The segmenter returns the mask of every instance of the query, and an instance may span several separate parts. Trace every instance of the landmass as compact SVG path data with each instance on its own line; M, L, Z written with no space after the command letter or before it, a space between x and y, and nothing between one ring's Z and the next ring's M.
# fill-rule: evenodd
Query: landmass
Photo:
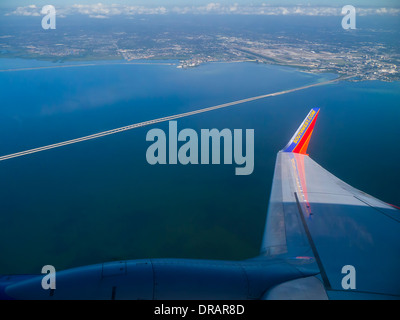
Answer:
M338 27L321 30L300 30L284 27L280 30L260 29L258 25L244 27L231 22L206 28L203 20L199 25L191 24L185 19L176 19L173 23L156 21L156 27L151 29L148 25L153 21L135 21L130 24L116 22L112 27L93 25L77 28L73 23L67 28L60 27L56 30L46 31L37 28L27 29L23 32L16 32L9 28L0 29L0 58L8 58L12 57L58 61L124 60L130 62L140 60L179 60L178 67L183 69L195 67L207 62L236 62L249 61L260 63L275 64L294 67L306 72L317 73L327 72L347 76L353 76L349 81L377 80L384 81L400 81L400 71L398 67L400 60L399 47L397 37L388 37L388 30L365 28L361 30L344 30Z

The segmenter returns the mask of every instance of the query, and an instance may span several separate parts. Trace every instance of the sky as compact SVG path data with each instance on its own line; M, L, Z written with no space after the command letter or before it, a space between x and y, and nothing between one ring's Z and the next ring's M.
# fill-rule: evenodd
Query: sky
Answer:
M42 7L51 3L56 9L58 18L77 14L89 16L91 18L107 18L118 16L127 16L149 14L228 14L265 15L294 15L317 16L337 16L342 15L341 8L346 5L351 4L356 8L357 15L400 15L400 0L394 0L281 0L235 0L231 1L225 0L76 0L0 0L0 8L3 16L40 16Z
M217 3L227 5L232 5L236 3L239 5L259 5L264 4L285 6L288 5L301 5L324 6L342 6L347 5L371 7L400 7L400 0L232 0L152 0L0 0L0 7L15 8L19 6L26 6L34 4L40 6L51 4L55 6L65 6L73 4L98 4L96 3L111 4L138 5L143 6L163 6L167 7L172 6L191 6L206 5L210 3Z

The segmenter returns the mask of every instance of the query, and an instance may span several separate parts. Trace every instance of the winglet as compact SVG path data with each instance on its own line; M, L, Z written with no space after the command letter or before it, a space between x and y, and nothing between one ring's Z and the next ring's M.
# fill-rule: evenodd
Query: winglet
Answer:
M306 154L308 145L320 110L320 108L313 108L309 113L289 142L282 151L285 152L289 152L302 154Z

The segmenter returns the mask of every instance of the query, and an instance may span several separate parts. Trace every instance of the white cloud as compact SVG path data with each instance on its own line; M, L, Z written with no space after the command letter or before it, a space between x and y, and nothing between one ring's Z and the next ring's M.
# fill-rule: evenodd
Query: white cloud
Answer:
M229 11L232 12L237 12L238 8L238 4L236 2L235 4L229 7Z
M6 13L7 16L11 15L22 16L40 16L40 9L35 6L37 5L28 5L30 6L18 7L15 11L8 13Z
M114 4L104 4L100 3L94 4L75 4L68 6L57 8L57 15L65 16L69 15L78 14L89 16L91 18L104 18L123 15L127 16L138 15L152 15L172 13L177 14L231 14L254 15L283 15L287 16L291 15L298 16L341 16L341 7L321 7L308 5L304 6L273 6L264 3L260 5L245 5L233 4L225 5L218 2L212 2L201 6L176 6L172 8L168 8L161 6L155 7ZM358 15L400 15L400 8L356 8ZM5 15L30 16L40 16L40 9L35 4L23 7L19 7L14 11Z
M108 19L109 17L105 15L89 15L90 18L103 19Z

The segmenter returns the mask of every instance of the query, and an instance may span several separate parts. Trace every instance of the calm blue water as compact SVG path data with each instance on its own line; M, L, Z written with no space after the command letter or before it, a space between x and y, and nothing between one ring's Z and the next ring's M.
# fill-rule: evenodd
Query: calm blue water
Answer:
M311 107L318 106L321 112L309 150L310 156L341 179L366 192L391 203L400 204L400 152L398 146L400 111L400 83L365 82L357 83L341 82L198 115L178 120L178 129L191 128L199 132L204 128L255 129L255 170L250 176L234 176L235 165L148 165L145 155L150 143L145 140L146 134L152 127L139 128L128 132L10 160L0 162L0 273L38 273L44 264L53 264L57 270L110 260L161 257L235 259L250 258L258 253L263 232L276 154L290 138ZM164 65L126 65L102 61L97 66L8 72L0 72L1 97L0 118L0 156L143 121L258 95L284 90L334 78L332 74L312 75L289 68L249 63L209 64L186 70ZM0 69L55 65L51 63L2 59ZM168 131L168 123L153 126Z

